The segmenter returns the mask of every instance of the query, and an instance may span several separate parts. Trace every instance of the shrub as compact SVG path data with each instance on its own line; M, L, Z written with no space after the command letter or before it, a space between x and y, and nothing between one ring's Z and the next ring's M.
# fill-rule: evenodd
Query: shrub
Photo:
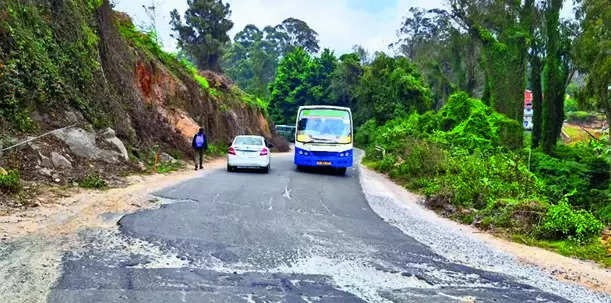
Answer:
M581 243L584 243L593 238L599 236L604 228L604 225L590 213L584 210L574 211L565 199L559 203L550 207L545 217L540 231L542 237L550 239L559 239L572 238Z
M371 119L366 122L358 128L356 133L354 137L355 137L355 143L360 146L367 146L375 141L375 135L378 130L375 120Z
M107 187L107 184L99 175L95 174L89 174L79 182L79 186L83 188L96 189L103 189Z
M10 170L7 172L0 168L0 191L7 193L13 193L19 191L21 187L20 180L20 175L18 171L14 170Z
M564 111L568 113L578 111L578 104L576 99L574 98L566 98L564 106Z
M572 123L589 123L595 121L597 118L596 114L582 111L576 111L572 112L568 112L566 116L568 121Z

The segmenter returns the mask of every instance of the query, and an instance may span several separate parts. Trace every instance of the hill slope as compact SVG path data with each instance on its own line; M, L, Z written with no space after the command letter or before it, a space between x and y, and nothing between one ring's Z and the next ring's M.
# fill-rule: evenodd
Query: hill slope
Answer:
M151 37L136 30L128 16L112 10L108 0L5 0L0 2L0 146L6 147L46 132L68 126L73 127L5 152L0 158L0 167L19 172L21 178L26 180L51 181L62 184L74 184L93 171L101 175L114 170L114 174L136 168L139 163L150 161L150 150L174 151L188 155L191 153L190 140L201 124L214 146L224 146L237 134L260 134L270 138L271 134L265 111L265 104L241 91L226 77L209 72L199 72L187 62L182 62L161 50Z

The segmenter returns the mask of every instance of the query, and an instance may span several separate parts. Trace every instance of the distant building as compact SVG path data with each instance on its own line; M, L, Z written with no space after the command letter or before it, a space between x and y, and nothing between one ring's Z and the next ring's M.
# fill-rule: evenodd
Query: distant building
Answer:
M532 117L533 119L533 107L532 103L533 97L532 92L529 90L525 90L524 95L524 110L523 123L524 129L528 130L532 130L533 126Z

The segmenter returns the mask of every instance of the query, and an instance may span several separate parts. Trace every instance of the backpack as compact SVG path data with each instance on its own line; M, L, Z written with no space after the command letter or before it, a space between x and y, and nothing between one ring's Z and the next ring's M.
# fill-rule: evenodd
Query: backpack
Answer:
M205 144L205 138L203 134L197 134L195 138L195 147L198 148L203 148Z

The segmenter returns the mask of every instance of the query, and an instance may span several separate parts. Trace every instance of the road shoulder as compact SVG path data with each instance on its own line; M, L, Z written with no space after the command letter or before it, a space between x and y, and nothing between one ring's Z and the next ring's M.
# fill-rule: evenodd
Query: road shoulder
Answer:
M508 268L507 264L493 264L505 262L514 262L526 268L533 268L545 275L556 280L586 287L597 292L611 294L611 271L603 268L596 263L569 258L541 248L528 246L503 239L469 226L441 217L423 205L423 197L410 192L395 183L385 176L360 165L361 185L372 207L381 217L399 228L405 233L430 246L437 252L452 261L477 266L485 270L504 272ZM485 253L479 256L468 246L481 244L486 246ZM448 241L456 245L453 247L443 247L440 242ZM397 206L392 212L381 208L390 206ZM431 230L424 226L416 226L430 224ZM464 240L469 244L455 243ZM497 255L486 257L486 253ZM398 210L404 214L395 214ZM538 287L542 285L532 285Z
M155 203L151 203L151 193L164 188L193 178L202 177L212 170L224 167L225 161L222 157L206 164L205 169L198 171L186 169L166 174L146 175L134 175L126 177L127 186L105 190L75 189L57 194L58 198L47 204L14 213L8 216L0 216L0 241L8 241L22 237L37 234L48 236L59 236L72 234L83 228L108 227L117 223L104 218L103 214L114 214L118 216L143 209L156 207Z

